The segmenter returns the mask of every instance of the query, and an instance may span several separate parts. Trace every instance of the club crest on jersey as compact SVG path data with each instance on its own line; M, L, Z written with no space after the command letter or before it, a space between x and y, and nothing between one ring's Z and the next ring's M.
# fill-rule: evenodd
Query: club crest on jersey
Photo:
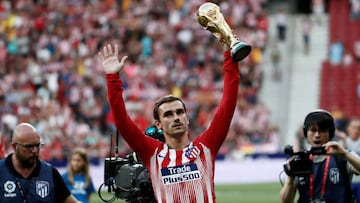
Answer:
M337 168L331 168L329 172L329 177L330 181L334 184L337 184L340 180L340 176L339 169Z
M49 195L49 182L47 181L36 181L36 194L43 198L44 198Z
M198 157L200 153L200 151L198 147L196 146L191 146L193 147L189 147L185 153L185 155L188 159L192 160L190 159L194 159Z
M163 168L161 170L162 177L163 183L164 185L168 185L178 183L191 181L200 179L201 177L200 173L196 164L192 163L194 164L187 164L173 167Z

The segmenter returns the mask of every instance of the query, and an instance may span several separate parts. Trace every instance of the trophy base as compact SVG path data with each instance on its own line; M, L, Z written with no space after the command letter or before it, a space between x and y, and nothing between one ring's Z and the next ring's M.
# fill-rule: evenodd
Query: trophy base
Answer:
M244 58L248 56L251 51L251 46L245 43L238 41L231 47L231 55L233 59L233 61L240 61L244 59Z

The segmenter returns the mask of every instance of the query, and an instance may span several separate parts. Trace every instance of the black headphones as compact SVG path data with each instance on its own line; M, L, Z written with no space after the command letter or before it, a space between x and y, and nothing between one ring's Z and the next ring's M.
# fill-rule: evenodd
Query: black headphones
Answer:
M304 136L307 137L307 130L309 126L309 124L312 124L318 122L323 122L325 126L326 125L329 125L329 136L330 140L334 137L335 133L335 126L334 119L330 112L327 111L322 109L317 109L308 113L304 120L303 129Z

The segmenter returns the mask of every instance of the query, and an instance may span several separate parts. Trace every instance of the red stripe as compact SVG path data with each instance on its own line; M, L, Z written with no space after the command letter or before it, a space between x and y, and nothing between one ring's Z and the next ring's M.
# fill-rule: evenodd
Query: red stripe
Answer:
M182 165L182 157L183 151L181 150L177 150L176 153L176 166Z

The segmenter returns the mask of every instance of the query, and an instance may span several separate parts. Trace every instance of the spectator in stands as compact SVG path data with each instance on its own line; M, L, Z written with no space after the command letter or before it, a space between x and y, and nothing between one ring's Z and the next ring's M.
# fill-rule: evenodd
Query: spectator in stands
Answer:
M354 45L355 60L358 62L360 62L360 40L359 40L355 42Z
M304 135L303 129L303 125L301 125L298 129L295 134L295 143L293 147L294 151L301 151L306 150L309 146L307 141Z
M351 8L350 10L351 18L356 19L360 19L360 0L350 0L350 8Z
M337 65L341 64L343 58L344 48L343 42L339 40L330 45L329 56L330 63L333 65Z
M280 46L278 42L275 42L270 48L270 54L272 66L272 78L277 81L279 81L281 78L281 70L282 54L279 46Z
M302 29L302 33L303 41L304 51L305 55L308 55L310 50L310 37L312 26L312 21L309 15L304 15L302 18L301 23Z
M325 7L324 0L312 0L312 7L314 19L316 23L320 25L323 21L323 20L325 13Z
M346 67L350 66L353 62L353 56L351 52L347 50L345 50L344 55L342 61L342 65L343 63L344 67Z
M0 159L4 159L6 155L5 152L5 150L3 138L4 136L0 134Z
M357 77L357 85L356 89L357 93L356 91L358 101L360 104L360 73L358 73L356 79Z
M359 155L360 155L360 119L358 118L353 118L349 120L349 121L346 128L346 135L345 133L341 136L343 145L344 147L345 148L349 150L354 151ZM360 202L360 176L358 175L354 175L352 179L352 181L351 188L356 200L356 202ZM342 134L344 133L340 133L338 134Z
M287 17L284 9L282 8L281 8L277 11L276 15L276 19L277 35L279 41L283 41L286 40L287 24Z

